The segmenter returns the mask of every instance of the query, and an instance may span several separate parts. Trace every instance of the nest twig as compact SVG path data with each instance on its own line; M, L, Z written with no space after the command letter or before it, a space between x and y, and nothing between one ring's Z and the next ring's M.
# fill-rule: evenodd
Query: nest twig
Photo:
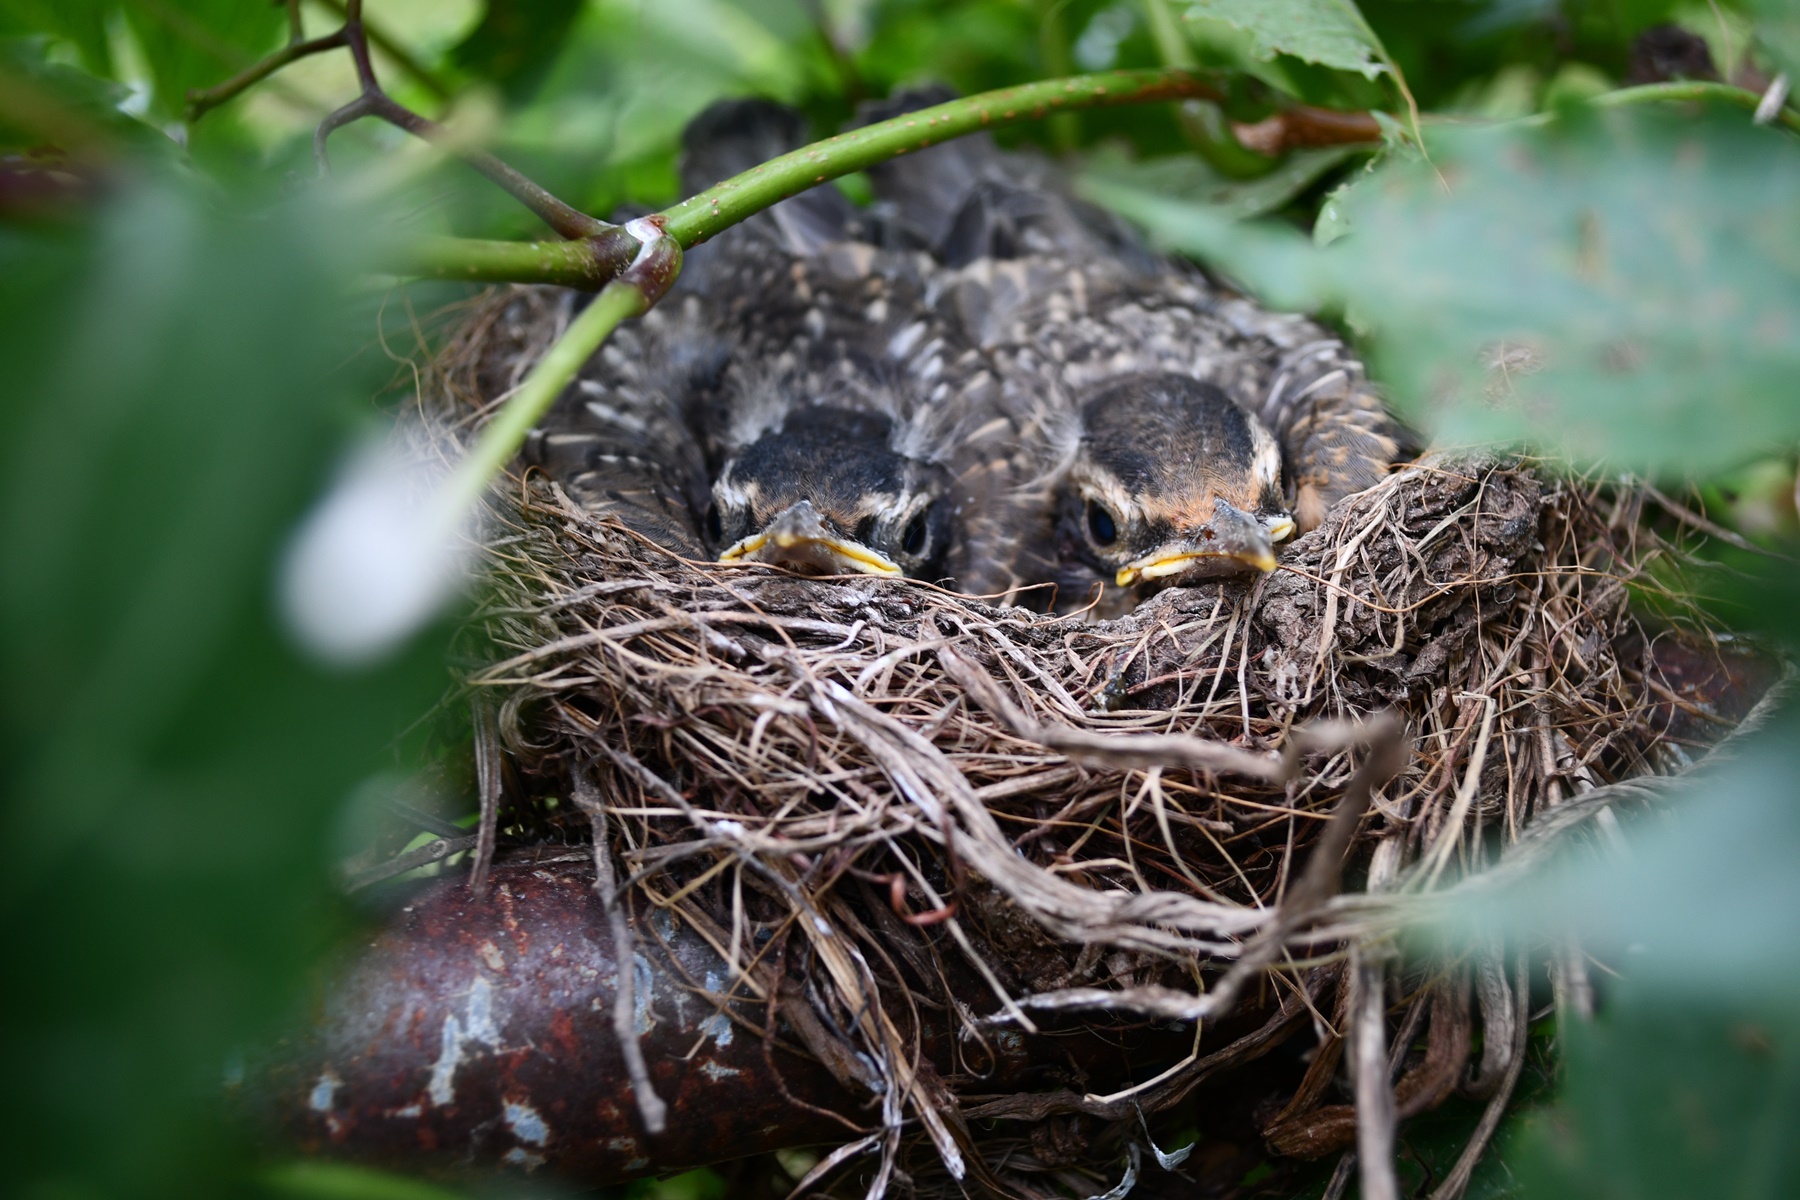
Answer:
M1490 1105L1455 1179L1464 1179L1516 1082L1524 1056L1525 965L1491 946L1407 972L1386 947L1418 896L1518 870L1546 830L1645 790L1639 781L1680 771L1745 713L1743 696L1694 701L1696 673L1734 680L1738 661L1690 601L1682 548L1645 518L1643 492L1511 457L1431 456L1344 504L1287 552L1274 575L1166 591L1113 623L1033 615L901 579L799 579L764 568L691 563L579 510L547 479L509 479L491 498L486 599L473 624L492 655L466 682L497 714L498 738L523 784L507 816L581 840L598 805L629 903L674 912L721 941L739 993L813 1009L814 1052L881 1096L868 1142L920 1192L968 1175L1017 1195L1057 1195L1102 1180L1139 1123L1311 1026L1322 1045L1262 1133L1276 1153L1312 1157L1351 1145L1362 1113L1365 1160L1393 1130L1372 1117L1422 1112L1461 1086ZM973 1075L939 1076L912 1043L919 1004L953 1012L968 1041L1092 1011L1238 1029L1225 1045L1206 1040L1160 1075L1106 1095L1069 1088L990 1096ZM1081 1151L1046 1151L1018 1123L1062 1116L1102 1123ZM451 365L453 386L498 311L487 308ZM1344 1055L1356 1080L1354 1105L1331 1095ZM452 432L479 419L467 405L431 414ZM1471 1073L1474 1021L1487 1031Z

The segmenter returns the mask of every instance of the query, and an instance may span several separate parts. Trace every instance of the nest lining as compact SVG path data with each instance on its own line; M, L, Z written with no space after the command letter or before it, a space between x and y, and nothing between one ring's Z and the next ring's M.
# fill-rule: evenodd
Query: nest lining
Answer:
M1417 897L1518 859L1522 833L1629 793L1628 781L1679 772L1732 721L1684 698L1658 653L1725 655L1682 583L1683 552L1645 519L1646 493L1504 457L1431 456L1342 505L1288 550L1274 575L1164 591L1115 622L1035 615L900 579L800 579L765 568L695 564L577 508L548 479L508 479L491 494L486 602L472 624L492 658L466 680L499 714L494 738L520 779L503 824L578 840L597 826L631 903L679 912L743 969L732 988L818 1011L808 1049L885 1100L869 1117L884 1183L896 1169L915 1191L954 1190L957 1172L1019 1195L1083 1194L1111 1171L1139 1122L1310 1027L1322 1048L1262 1133L1275 1153L1312 1157L1350 1144L1356 1111L1332 1095L1341 1059L1392 1045L1401 1074L1387 1102L1403 1117L1462 1089L1503 1103L1523 1060L1525 965L1481 947L1459 961L1403 965L1382 950ZM1081 1011L1233 1029L1157 1079L1113 1096L1062 1090L993 1097L974 1078L938 1077L910 1045L917 1004L956 1013L967 1040ZM454 438L483 416L472 374L495 308L487 308L441 364L441 404L426 415ZM1090 1122L1077 1149L1044 1143L1042 1121L1063 1115ZM1563 956L1559 1001L1583 995L1578 956ZM1357 1004L1373 1010L1378 1039L1350 1039ZM1486 1032L1480 1061L1470 1063L1476 1017ZM521 370L534 346L509 350Z

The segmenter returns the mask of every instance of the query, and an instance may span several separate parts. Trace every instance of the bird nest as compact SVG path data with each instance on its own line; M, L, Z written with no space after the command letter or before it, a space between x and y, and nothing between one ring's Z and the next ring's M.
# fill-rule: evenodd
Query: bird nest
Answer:
M723 991L757 995L835 1075L868 1098L856 1147L873 1153L852 1192L897 1177L921 1193L977 1180L1011 1195L1085 1195L1108 1188L1154 1127L1166 1139L1209 1094L1276 1155L1310 1159L1351 1144L1357 1124L1420 1112L1460 1090L1499 1107L1521 1075L1532 967L1493 946L1420 963L1396 956L1392 937L1423 896L1540 855L1547 837L1685 767L1745 718L1771 677L1692 605L1677 530L1646 491L1508 456L1431 455L1344 503L1286 550L1275 573L1161 592L1118 621L1034 614L903 579L794 577L765 567L692 562L578 508L547 478L508 478L489 495L484 598L470 628L482 657L465 682L493 719L477 742L492 845L597 836L601 879L625 909L677 914L738 968ZM967 1048L1023 1031L1101 1024L1165 1038L1182 1029L1160 1073L1119 1081L1058 1077L1000 1088L967 1065ZM460 437L483 419L475 365L492 354L490 304L440 363L447 402L430 416ZM1550 956L1557 1002L1580 1009L1590 1001L1580 953ZM962 1050L933 1062L920 1040L934 1020ZM521 371L535 347L507 350ZM1256 1081L1220 1100L1234 1076Z

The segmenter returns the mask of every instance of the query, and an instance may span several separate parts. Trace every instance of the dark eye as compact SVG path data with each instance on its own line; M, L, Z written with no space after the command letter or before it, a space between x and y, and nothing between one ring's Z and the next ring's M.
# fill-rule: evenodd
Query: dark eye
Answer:
M922 511L913 518L904 529L902 535L902 550L910 556L919 556L925 548L928 538L927 513Z
M1101 545L1110 545L1117 539L1117 530L1114 518L1108 510L1096 502L1090 501L1087 507L1087 519L1090 535L1095 543Z
M856 540L866 546L871 545L877 520L872 516L865 516L857 524L854 530Z
M716 543L722 539L722 522L717 503L710 504L705 515L706 530L710 539Z

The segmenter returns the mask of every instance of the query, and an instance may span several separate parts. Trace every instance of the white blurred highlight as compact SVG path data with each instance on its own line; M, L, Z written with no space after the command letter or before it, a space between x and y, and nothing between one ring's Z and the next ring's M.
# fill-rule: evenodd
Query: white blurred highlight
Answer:
M456 597L468 581L473 542L467 535L471 516L453 498L448 468L422 447L391 437L355 456L330 490L301 522L279 570L279 603L290 632L305 649L325 662L344 667L370 664L390 655Z

